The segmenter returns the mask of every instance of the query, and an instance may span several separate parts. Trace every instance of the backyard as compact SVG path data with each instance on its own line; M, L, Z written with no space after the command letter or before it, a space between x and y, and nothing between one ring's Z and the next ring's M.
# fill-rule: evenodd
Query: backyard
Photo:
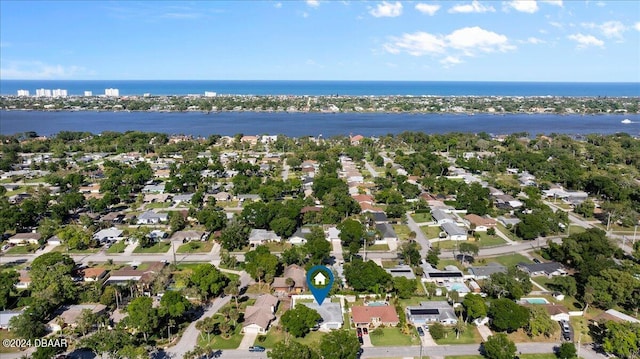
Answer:
M388 328L380 328L373 330L369 330L371 342L374 346L402 346L417 345L419 342L419 340L415 333L410 335L403 334L399 328L393 327Z

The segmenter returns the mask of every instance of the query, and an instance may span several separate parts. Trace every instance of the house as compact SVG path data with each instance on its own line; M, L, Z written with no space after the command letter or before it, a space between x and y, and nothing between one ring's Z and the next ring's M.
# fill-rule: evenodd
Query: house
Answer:
M53 236L47 240L47 244L49 245L56 246L61 244L62 242L62 240L56 235Z
M364 202L360 204L361 209L361 213L372 212L384 212L384 211L381 207L377 207L369 203L365 202Z
M463 273L456 267L452 265L449 265L444 268L444 270L440 270L434 267L427 263L423 263L421 266L423 269L423 277L422 281L427 282L436 283L440 283L455 282L462 283L464 279Z
M528 301L523 301L521 304L526 307L530 308L535 307L542 307L549 315L552 320L557 321L570 321L570 316L569 311L564 305L554 304L556 303L550 304L533 304L526 302Z
M496 219L505 227L512 226L516 226L519 222L520 224L520 219L516 218L514 218L501 216Z
M490 228L495 228L496 224L496 220L490 218L484 217L479 216L475 214L469 214L464 217L465 221L469 227L469 228L479 232L486 232Z
M240 140L240 142L244 143L248 143L251 145L256 145L258 142L258 137L256 136L242 136Z
M326 234L326 238L328 241L332 241L334 240L339 241L340 239L339 234L340 236L340 230L336 228L338 227L333 226L331 227L329 227L325 233Z
M165 189L165 183L163 182L158 183L160 184L149 184L144 186L141 191L146 194L149 193L157 193L161 194L164 193Z
M192 193L188 193L190 194L182 194L176 195L173 197L173 201L175 204L186 203L191 203L192 198L194 194Z
M4 330L8 330L10 321L12 318L22 314L24 310L24 309L18 311L14 310L4 311L0 311L0 329Z
M170 239L172 241L182 241L183 243L189 241L203 241L207 240L208 236L208 232L199 231L191 230L185 230L179 231L174 232Z
M290 238L289 236L288 242L293 245L302 245L306 243L307 241L306 237L311 233L311 227L301 227L297 229L295 233L294 232Z
M387 273L391 274L392 277L404 277L408 279L416 279L416 277L410 265L399 265L393 268L386 269Z
M33 233L29 232L31 233L18 233L13 236L9 238L8 243L16 245L34 244L38 244L42 237L42 235L38 233Z
M454 223L456 222L454 218L449 214L438 208L439 209L434 209L431 213L432 218L436 221L437 224L441 225L445 223Z
M242 331L245 333L253 333L264 334L267 332L269 325L275 318L275 314L279 299L269 294L258 296L254 305L246 307Z
M455 314L454 308L446 301L430 301L428 302L421 302L419 306L410 306L406 308L407 320L417 326L424 325L428 323L434 323L436 322L447 325L455 325L458 320Z
M148 237L154 241L155 242L157 242L161 240L166 238L168 235L167 233L161 230L153 230L149 233Z
M112 227L107 229L103 229L97 232L92 237L101 243L104 243L108 241L115 241L122 238L123 231L115 227Z
M131 267L127 268L116 270L111 271L107 280L106 283L111 284L126 284L130 282L138 282L144 273L144 271L138 270Z
M600 323L604 324L608 321L613 321L621 323L626 322L640 324L640 320L620 312L614 309L609 309L599 315L593 319L594 322L600 324Z
M90 310L94 314L99 314L105 312L106 306L102 304L94 303L96 304L71 305L63 307L57 312L58 315L51 320L47 325L47 329L52 332L58 332L67 326L75 327L79 318L81 318L83 310Z
M102 280L105 277L107 273L106 269L99 267L90 267L92 268L87 268L79 270L77 274L84 282L93 282Z
M213 194L213 196L216 200L217 201L227 201L231 200L232 197L230 193L228 192L223 191Z
M364 136L360 135L356 135L351 137L350 138L351 145L359 145L360 143L364 138Z
M388 223L389 221L388 217L387 216L384 212L372 212L371 215L372 218L374 223L379 224Z
M446 222L446 223L441 224L441 227L446 234L447 235L447 239L457 241L467 241L467 231L461 227L460 227L453 223Z
M30 285L31 284L31 280L30 273L26 270L18 270L19 277L18 281L19 282L15 284L15 288L18 289L27 289Z
M389 327L396 326L399 322L399 318L394 306L385 305L381 306L353 306L351 310L352 314L352 321L356 327L363 327L376 328L382 325Z
M143 200L144 203L163 203L168 201L171 196L170 194L162 193L149 193L144 195Z
M391 224L387 223L382 223L380 224L376 224L375 228L380 234L379 239L376 239L375 244L385 244L396 247L396 244L398 240L398 237L396 233Z
M485 266L471 266L468 270L472 277L477 280L481 280L488 279L492 274L499 273L506 273L508 268L498 263L494 262L490 262Z
M255 247L262 244L266 242L270 242L272 241L277 242L281 241L281 237L276 234L272 231L261 229L252 229L249 236L249 243L251 247Z
M162 222L166 222L168 219L168 214L166 213L157 213L151 210L149 210L137 216L137 224L158 224Z
M99 221L104 222L118 223L122 223L125 217L125 214L120 212L110 212L99 218Z
M281 277L275 277L271 286L274 290L277 296L282 296L294 294L299 294L307 290L306 270L298 265L292 264L285 268ZM287 283L287 279L291 279L293 283Z
M549 277L558 276L563 276L567 274L567 273L564 269L563 265L557 262L535 263L530 264L521 262L517 264L517 268L527 273L532 277L539 276L545 276Z
M315 302L311 302L301 303L309 308L314 310L319 313L322 319L319 330L324 332L328 332L331 330L336 330L342 328L343 324L343 317L341 305L339 302L335 303L326 301L321 305Z

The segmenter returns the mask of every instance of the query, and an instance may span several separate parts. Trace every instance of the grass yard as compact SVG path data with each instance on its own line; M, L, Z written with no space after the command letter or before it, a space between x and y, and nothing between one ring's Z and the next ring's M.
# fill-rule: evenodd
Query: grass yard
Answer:
M414 334L406 335L401 332L399 328L391 327L393 328L380 328L384 334L380 335L373 335L373 330L369 330L369 335L373 346L404 346L415 345L419 344L419 338Z
M138 245L134 250L133 253L147 254L150 253L166 253L169 249L171 246L171 244L166 242L159 242L150 247L144 248Z
M482 338L474 325L468 323L466 330L462 333L458 339L456 339L456 335L453 328L449 328L449 331L447 337L435 341L439 345L445 345L449 344L453 345L460 344L478 344L482 342Z
M149 203L145 205L145 209L153 209L168 208L172 205L171 204L170 202L152 202L154 203Z
M5 254L10 255L19 255L33 253L38 247L39 246L32 244L28 244L30 245L22 245L24 246L17 245L10 248L5 252Z
M178 253L207 253L211 251L213 247L213 242L207 241L203 242L199 241L192 241L194 242L189 242L182 245L175 251Z
M586 230L585 228L577 225L570 225L569 230L569 234L577 234L585 232Z
M504 226L500 223L498 222L496 225L496 229L498 230L510 239L514 241L519 241L522 240L513 233Z
M480 248L487 247L491 247L498 246L506 244L506 241L500 237L496 235L489 235L485 232L475 232L480 235L480 239L475 242L474 243L478 245Z
M264 244L269 248L269 249L271 253L278 252L282 252L292 247L292 245L288 243L284 242L268 242Z
M208 339L206 334L198 335L198 345L204 348L209 349L236 349L239 345L242 340L243 335L241 334L242 326L241 324L237 324L233 334L230 338L224 338L219 335L215 335L211 334L210 341L206 340Z
M11 339L15 339L19 338L15 335L15 332L13 332L6 330L0 330L0 340ZM9 347L1 344L0 349L0 353L15 353L20 352L20 349L15 347Z
M285 341L286 336L289 336L289 340L290 339L305 345L316 348L319 347L320 342L325 333L317 331L308 333L305 337L299 338L295 338L282 330L275 327L271 328L266 336L258 336L255 342L255 345L259 345L268 348L273 348L276 344L280 342ZM260 340L265 339L262 341Z
M377 245L367 246L366 250L369 251L389 251L389 246L386 244L375 244Z
M560 329L558 325L558 329L554 334L549 337L542 335L534 337L529 337L524 329L520 329L514 332L506 334L509 339L516 343L529 343L548 342L546 343L553 342L560 342Z
M73 254L93 254L99 252L100 248L91 248L82 250L76 249L67 249L66 245L62 244L55 247L50 251L53 252L57 252Z
M411 232L410 228L406 225L398 224L393 224L392 226L397 235L399 239L404 240L408 239L409 235L410 231Z
M109 254L112 254L123 253L127 245L124 241L119 241L115 243L109 248L108 248L106 252Z
M488 258L484 258L488 262L492 261L497 262L507 267L514 266L521 262L528 263L532 263L530 259L520 254L514 253L514 254Z
M439 235L442 231L440 227L438 226L424 226L420 227L421 231L427 236L427 239L439 238Z
M437 266L438 269L443 270L446 266L451 265L455 266L462 270L462 269L460 266L460 262L456 260L452 259L440 259Z
M430 213L415 213L411 214L411 216L414 221L418 223L429 222L433 221L432 220L432 217Z

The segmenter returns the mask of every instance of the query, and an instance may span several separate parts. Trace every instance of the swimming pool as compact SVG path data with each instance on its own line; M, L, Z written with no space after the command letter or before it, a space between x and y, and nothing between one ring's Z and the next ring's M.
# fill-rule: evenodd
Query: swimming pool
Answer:
M374 306L372 307L379 306L387 306L388 304L387 302L381 301L374 301L376 302L371 302L367 303L367 306Z
M549 302L547 299L543 298L522 298L522 300L527 302L530 304L549 304Z

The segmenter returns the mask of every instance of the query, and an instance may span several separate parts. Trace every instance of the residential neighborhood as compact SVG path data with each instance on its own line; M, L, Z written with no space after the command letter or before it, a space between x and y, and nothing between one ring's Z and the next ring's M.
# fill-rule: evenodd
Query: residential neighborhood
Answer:
M65 339L66 346L2 346L0 356L41 358L97 356L125 358L171 357L176 358L289 358L282 353L311 353L326 358L448 357L452 355L477 355L495 342L511 343L522 356L572 350L583 358L637 357L640 341L622 345L629 336L639 331L640 261L637 229L640 206L640 142L622 135L588 137L467 134L427 135L420 132L369 138L358 134L332 138L261 135L213 136L207 138L135 132L98 134L65 131L48 139L31 133L2 137L0 168L0 292L0 336L10 344L44 338ZM312 286L325 286L329 279L320 272L309 283L306 276L313 266L324 266L335 278L322 305L312 295ZM346 348L337 356L327 347Z

